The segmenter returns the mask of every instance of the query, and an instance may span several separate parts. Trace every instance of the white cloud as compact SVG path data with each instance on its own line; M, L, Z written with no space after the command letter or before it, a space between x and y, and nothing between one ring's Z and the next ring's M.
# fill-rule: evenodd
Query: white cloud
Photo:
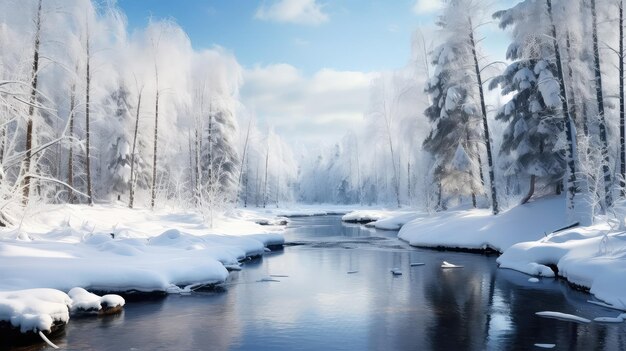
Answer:
M255 18L263 20L310 25L316 25L327 21L329 17L323 10L322 6L315 0L272 0L271 4L262 3L255 13Z
M266 125L272 126L291 143L303 142L309 144L324 142L330 143L340 139L345 133L363 120L363 114L367 107L370 82L378 74L352 71L339 71L331 69L323 69L310 76L305 76L293 66L286 64L276 64L265 66L258 66L244 71L244 83L241 91L243 102L247 107L251 108Z
M413 7L413 12L419 15L428 14L437 11L443 7L443 0L416 0L416 1Z

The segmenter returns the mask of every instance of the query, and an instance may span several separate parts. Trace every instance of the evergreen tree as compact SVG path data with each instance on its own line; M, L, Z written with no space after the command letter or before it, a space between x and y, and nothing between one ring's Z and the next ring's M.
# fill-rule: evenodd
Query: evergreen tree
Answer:
M473 56L469 41L467 17L459 12L462 8L457 1L449 2L439 23L444 40L432 53L431 62L436 69L425 90L431 97L431 104L425 111L425 115L432 123L431 132L424 142L424 149L434 156L433 176L441 195L460 196L472 195L475 204L476 193L480 187L480 170L478 166L478 155L472 152L477 141L481 139L481 115L476 98L476 87ZM457 23L462 18L463 26Z
M561 109L561 100L554 49L549 30L549 23L543 2L531 1L524 1L510 9L497 12L493 16L500 21L500 28L504 29L512 27L512 41L507 50L507 59L513 61L502 74L493 79L490 84L491 90L500 87L502 95L513 94L511 100L499 109L495 118L507 123L501 147L500 153L509 156L506 168L506 175L519 174L530 177L529 192L522 202L527 202L534 193L536 181L546 186L560 187L565 173L566 157L565 145L561 141L564 136L564 121Z

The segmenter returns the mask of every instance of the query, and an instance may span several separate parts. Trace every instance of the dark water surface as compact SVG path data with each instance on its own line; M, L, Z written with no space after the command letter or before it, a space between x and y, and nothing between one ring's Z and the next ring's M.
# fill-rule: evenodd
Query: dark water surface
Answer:
M556 344L557 350L626 350L626 324L581 324L537 317L534 312L548 310L575 314L591 319L600 316L616 316L619 312L586 303L593 296L572 289L560 281L544 279L538 283L528 283L528 276L513 271L496 269L495 258L474 254L443 252L415 249L396 239L396 232L375 231L356 225L342 225L339 216L293 218L286 234L287 241L303 243L246 263L242 271L232 273L224 292L195 293L188 296L173 295L159 300L127 303L123 314L115 317L71 319L64 335L54 340L62 349L81 350L486 350L538 349L534 343ZM440 266L444 259L465 268L443 270ZM389 271L397 266L404 274L395 277ZM410 263L422 262L424 266L410 267ZM259 281L266 278L277 281Z

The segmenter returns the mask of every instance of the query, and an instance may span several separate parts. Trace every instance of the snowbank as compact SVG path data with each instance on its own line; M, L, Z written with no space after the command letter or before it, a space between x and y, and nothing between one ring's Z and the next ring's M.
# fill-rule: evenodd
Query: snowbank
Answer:
M604 223L592 226L566 230L532 242L525 242L514 245L504 252L498 259L501 268L511 268L532 275L552 277L556 275L547 265L557 266L558 274L572 283L589 289L594 296L616 308L626 310L626 244L626 232L609 233L609 226Z
M422 217L426 215L424 213L416 212L394 212L387 217L379 219L374 222L368 224L368 226L371 226L377 229L388 230L400 230L405 224L414 220Z
M385 218L389 217L393 214L391 211L381 210L357 210L346 214L342 217L342 221L352 223L367 223L376 221Z
M548 233L566 226L570 224L567 218L565 200L563 196L542 199L519 206L494 216L489 209L476 209L447 211L428 216L418 216L400 228L399 238L406 241L412 246L429 247L442 247L460 249L473 249L480 250L489 248L501 252L517 243L542 238Z
M229 274L224 265L233 266L244 258L263 254L267 246L283 245L284 239L282 235L274 232L278 228L262 226L248 220L249 213L236 212L216 215L213 228L209 227L205 218L199 213L191 211L152 211L144 209L129 209L121 206L107 205L86 206L76 205L59 205L55 206L43 206L24 219L21 228L6 228L0 232L0 290L51 288L67 291L76 286L102 291L151 291L180 292L199 284L210 284L224 281Z
M71 310L73 313L80 312L98 312L113 308L123 307L125 305L125 301L120 295L108 294L103 296L99 296L79 287L75 287L70 290L67 295L72 299Z

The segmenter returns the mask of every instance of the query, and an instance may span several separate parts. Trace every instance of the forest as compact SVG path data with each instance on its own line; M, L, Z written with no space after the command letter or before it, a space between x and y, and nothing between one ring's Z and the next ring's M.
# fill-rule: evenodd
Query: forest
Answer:
M608 210L623 197L624 173L623 2L611 0L558 1L526 0L491 14L482 0L447 1L437 17L436 29L416 30L411 43L412 53L405 67L381 73L371 83L368 107L363 113L363 123L332 145L294 149L268 126L258 123L256 113L241 102L242 68L233 54L222 48L195 50L185 32L173 21L152 19L144 29L129 31L124 14L112 3L101 4L86 0L2 1L0 118L3 122L0 143L2 223L15 223L22 208L30 203L86 203L119 201L131 207L178 206L212 211L239 206L265 207L288 203L382 204L440 210L465 204L475 207L491 207L494 213L544 195L567 192L569 209L582 219ZM510 34L505 62L489 60L481 46L488 38L480 32L489 23Z

